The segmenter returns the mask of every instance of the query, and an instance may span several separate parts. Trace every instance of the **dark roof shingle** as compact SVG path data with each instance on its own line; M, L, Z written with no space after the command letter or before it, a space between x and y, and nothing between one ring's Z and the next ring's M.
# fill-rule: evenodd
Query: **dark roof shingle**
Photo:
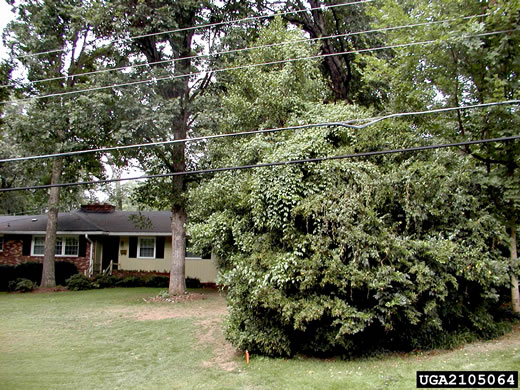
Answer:
M76 232L89 232L102 234L119 233L142 234L151 233L164 234L171 234L171 212L165 211L134 212L128 211L117 211L109 213L90 213L78 211L67 213L59 213L57 230L59 233ZM11 233L45 233L47 222L47 215L32 215L30 216L0 216L0 233L8 234Z

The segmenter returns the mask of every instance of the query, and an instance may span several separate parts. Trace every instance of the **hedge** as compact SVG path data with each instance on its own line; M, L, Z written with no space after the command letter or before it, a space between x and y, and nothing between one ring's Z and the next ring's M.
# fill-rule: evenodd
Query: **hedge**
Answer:
M15 266L9 265L0 265L0 291L9 291L9 283L18 279L28 279L38 286L40 282L42 274L42 263L36 262L25 262L27 263L22 263ZM63 261L55 261L56 285L65 285L66 280L79 272L75 264Z

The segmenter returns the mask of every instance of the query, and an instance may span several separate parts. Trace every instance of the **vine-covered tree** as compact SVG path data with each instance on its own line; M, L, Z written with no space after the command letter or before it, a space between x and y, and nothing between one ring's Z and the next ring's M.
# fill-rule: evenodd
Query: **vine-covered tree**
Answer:
M333 94L334 99L364 105L382 104L384 96L379 96L371 92L378 90L370 85L363 85L362 79L363 69L365 65L356 51L371 48L380 45L380 38L374 33L359 34L359 32L366 30L370 23L370 19L366 11L367 4L361 1L359 5L351 3L338 7L338 2L326 0L310 0L307 5L298 0L287 0L282 10L293 11L307 11L287 14L284 18L305 31L312 39L319 39L320 45L320 54L324 55L321 65L322 72ZM322 7L333 6L323 11ZM332 38L321 39L330 35Z
M381 37L375 33L360 33L366 30L371 21L370 15L366 12L369 2L361 1L345 2L344 4L329 0L313 0L306 2L295 0L274 1L270 0L252 1L241 2L242 6L253 12L255 16L260 13L267 16L279 13L283 19L304 31L308 37L316 41L319 48L318 54L323 55L319 66L331 92L327 99L331 101L344 101L368 106L382 104L387 97L376 93L380 90L378 80L372 80L369 85L366 80L362 81L363 70L366 64L358 52L373 48L381 45Z
M423 41L430 40L436 43L401 50L389 61L372 61L374 71L367 74L367 78L383 79L392 92L392 103L396 110L424 109L437 106L456 107L519 100L520 48L520 33L518 26L520 15L520 1L493 1L406 1L398 3L391 1L383 1L373 11L374 16L382 21L392 20L401 25L413 24L425 20L446 22L411 30L396 30L388 35L393 42ZM518 172L520 161L520 143L513 141L505 143L491 143L461 148L461 152L469 156L486 169L478 181L487 189L483 194L494 208L493 214L502 220L509 233L509 241L512 306L515 312L520 313L520 302L517 277L519 270L516 236L520 207L520 182ZM517 103L472 110L461 110L435 121L423 120L422 127L428 132L450 142L472 139L495 138L517 135L520 122Z
M485 187L474 180L484 171L456 151L441 150L433 152L293 165L219 174L192 188L190 195L190 237L199 250L212 248L220 258L221 284L227 288L230 312L226 325L227 338L238 348L269 355L358 353L381 348L404 349L449 345L462 334L487 337L500 331L499 291L507 285L509 268L501 253L501 225L484 199ZM253 68L232 71L221 90L222 109L207 114L225 131L341 121L373 116L375 112L346 104L323 104L326 83L314 61L280 64L273 68ZM242 165L329 156L430 144L436 141L412 119L382 123L360 130L332 126L208 143L205 165L210 166ZM255 50L236 63L264 62L315 52L315 47L296 42L273 50ZM300 31L287 32L283 24L275 23L261 32L257 45L299 38Z

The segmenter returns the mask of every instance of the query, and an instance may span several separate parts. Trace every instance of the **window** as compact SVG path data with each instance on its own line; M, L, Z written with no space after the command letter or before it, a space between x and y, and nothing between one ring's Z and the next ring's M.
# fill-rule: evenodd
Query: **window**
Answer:
M56 237L55 254L57 256L69 256L74 257L78 256L79 250L79 242L78 237ZM44 254L45 236L34 236L32 243L32 256L43 256Z
M55 250L55 255L61 255L63 251L63 243L61 238L60 237L56 237Z
M78 256L79 248L79 243L78 238L74 237L67 237L66 236L65 241L64 255L69 256Z
M156 242L155 238L139 237L138 244L138 257L141 258L155 258Z
M44 255L44 247L45 237L34 237L33 240L32 255L38 256L40 255Z
M0 236L0 252L3 252L3 248L4 238L3 236Z

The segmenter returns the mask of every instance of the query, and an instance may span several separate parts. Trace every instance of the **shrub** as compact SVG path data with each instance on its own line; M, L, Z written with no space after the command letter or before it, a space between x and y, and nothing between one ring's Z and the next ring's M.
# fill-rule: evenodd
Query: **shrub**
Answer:
M9 291L9 284L12 280L16 279L16 273L15 266L9 265L0 265L0 291Z
M79 273L77 266L73 263L66 261L57 261L55 264L55 276L57 285L65 285L67 279L74 275ZM40 277L41 279L41 274Z
M133 275L122 277L107 275L103 274L97 275L92 278L88 278L81 274L76 274L66 280L66 286L71 290L75 290L98 289L114 287L141 287L164 288L168 288L169 284L169 276L157 275L150 276L144 275ZM201 288L202 286L199 279L193 278L186 278L186 288Z
M189 288L201 288L202 286L202 285L199 279L195 278L191 278L190 277L186 278L186 287Z
M164 288L169 286L169 278L168 276L154 275L153 276L145 280L145 286L148 287L155 287Z
M141 287L145 285L145 283L143 279L136 276L127 276L122 279L118 280L115 284L116 286L121 287Z
M69 290L77 291L82 290L86 290L91 289L93 288L93 284L91 282L87 277L82 274L75 274L66 280L66 285Z
M475 179L479 174L469 163L456 154L446 151L436 153L386 158L385 164L377 164L372 160L340 163L336 161L313 165L295 165L252 171L248 180L218 176L192 193L197 203L189 225L190 237L201 246L212 247L220 258L220 284L226 289L230 312L226 324L226 336L237 349L272 356L290 356L295 354L348 356L383 350L408 350L452 346L470 339L492 337L504 331L502 305L509 297L501 297L497 290L508 286L512 269L509 259L503 256L505 228L484 203L483 187ZM265 156L264 160L284 160L311 153L327 153L320 137L297 138L294 143L288 143ZM348 148L370 150L369 145L349 145ZM205 196L223 187L218 196ZM345 140L353 141L345 132ZM324 149L313 149L321 144Z
M99 274L92 278L91 281L94 289L95 288L110 288L115 286L117 281L118 281L118 278L114 276L103 274Z
M28 292L32 291L39 286L30 280L23 278L19 278L9 282L9 291L24 292Z
M21 263L16 266L16 278L21 278L28 279L35 283L39 284L42 278L42 273L43 267L42 263L38 262L27 262L25 263Z
M27 262L25 263L21 263L14 267L15 271L10 280L13 280L17 278L21 278L28 279L35 283L39 284L41 280L43 267L42 263L38 262ZM78 273L78 267L73 263L65 261L55 261L55 279L57 285L64 285L67 279Z

